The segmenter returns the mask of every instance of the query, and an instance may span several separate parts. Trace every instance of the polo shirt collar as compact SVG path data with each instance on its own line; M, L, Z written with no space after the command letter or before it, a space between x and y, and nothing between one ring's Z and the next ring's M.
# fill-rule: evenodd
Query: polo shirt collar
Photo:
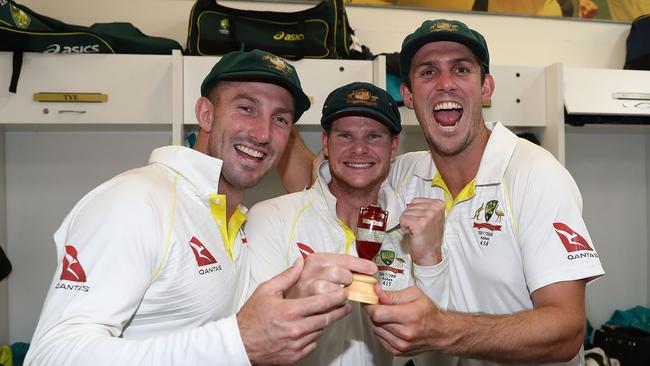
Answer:
M151 154L149 161L150 165L157 163L165 166L179 174L193 185L198 194L205 196L218 192L218 186L221 168L223 163L222 160L212 157L196 150L181 146L166 146L155 149Z
M475 180L476 185L487 185L499 183L504 174L510 160L514 152L518 137L504 126L501 122L485 122L486 126L491 132L486 148L481 159L480 167ZM425 180L434 181L438 172L430 152L426 156L415 163L413 170L413 175Z
M500 122L487 122L486 127L492 131L480 162L479 170L476 177L476 185L488 185L500 183L513 154L519 138L509 130Z

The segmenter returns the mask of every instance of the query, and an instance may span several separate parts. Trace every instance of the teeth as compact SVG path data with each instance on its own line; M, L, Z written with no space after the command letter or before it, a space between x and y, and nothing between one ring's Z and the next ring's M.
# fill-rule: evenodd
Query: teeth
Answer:
M260 159L264 157L263 153L252 149L242 145L236 145L235 148L240 151L252 157L258 158Z
M368 168L373 164L367 163L348 163L347 165L352 168Z
M444 110L457 109L462 109L462 107L460 104L453 102L442 102L444 103L440 103L434 106L434 111Z

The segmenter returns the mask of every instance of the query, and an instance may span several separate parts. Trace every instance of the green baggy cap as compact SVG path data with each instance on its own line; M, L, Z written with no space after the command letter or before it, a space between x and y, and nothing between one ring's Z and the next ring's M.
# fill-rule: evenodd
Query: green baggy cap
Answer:
M287 89L293 95L295 113L294 118L296 122L300 117L310 106L310 101L306 94L302 90L299 78L294 67L282 58L267 52L255 49L250 51L237 51L226 54L215 64L210 72L205 78L201 86L201 96L208 96L210 92L220 80L230 80L245 81L249 80L262 81L266 81L279 84Z
M489 54L487 44L485 38L478 32L468 27L462 22L455 20L438 19L424 21L421 26L405 38L402 44L400 55L400 75L403 81L407 80L412 58L419 49L424 45L431 42L440 41L448 41L457 42L469 47L479 60L482 69L487 75L489 72Z
M321 125L325 131L330 131L331 125L334 120L346 116L366 116L377 120L383 124L394 134L399 134L402 128L399 111L396 103L391 95L384 90L372 84L363 82L354 82L338 88L331 92L325 100L322 112Z

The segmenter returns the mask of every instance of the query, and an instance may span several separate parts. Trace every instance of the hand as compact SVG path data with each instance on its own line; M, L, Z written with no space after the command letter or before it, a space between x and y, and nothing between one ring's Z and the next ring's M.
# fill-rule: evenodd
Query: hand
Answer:
M583 18L592 18L597 14L599 9L597 4L595 3L591 0L579 0L580 17Z
M444 226L445 212L445 203L439 199L418 198L414 198L407 206L400 217L400 227L410 236L410 253L414 263L421 266L432 266L439 263L442 259L442 255L441 246Z
M373 331L385 348L394 355L411 355L435 349L433 345L443 336L439 331L442 313L437 307L419 288L412 286L400 291L383 291L380 286L376 284L375 289L379 297L380 305L365 305L364 307L373 322Z
M343 254L323 253L309 254L306 258L303 270L298 281L286 294L288 298L299 298L341 290L342 287L349 285L352 281L352 272L373 275L378 271L377 266L371 261L348 255Z
M280 364L293 363L304 357L316 348L316 341L322 333L323 328L344 316L350 312L350 305L346 304L347 292L342 288L319 295L298 299L284 299L282 294L299 280L304 264L302 258L296 261L292 267L260 285L255 291L237 314L237 320L241 337L251 363Z

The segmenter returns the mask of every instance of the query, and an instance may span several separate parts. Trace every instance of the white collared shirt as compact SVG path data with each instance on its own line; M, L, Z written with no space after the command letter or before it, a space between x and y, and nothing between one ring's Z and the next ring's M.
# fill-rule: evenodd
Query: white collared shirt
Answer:
M513 134L500 123L487 125L492 131L475 179L453 199L438 172L428 151L409 153L398 157L392 166L389 179L403 205L416 197L437 198L447 203L443 248L448 252L449 298L439 303L441 307L466 313L511 314L533 308L531 293L540 288L553 283L601 276L604 272L582 217L582 200L576 184L566 169L547 151ZM429 354L418 357L421 364L454 365L490 365L494 363ZM578 364L580 360L579 354L569 365ZM429 295L436 302L436 296Z
M245 239L240 226L245 217L245 208L240 206L228 224L225 219L225 196L217 194L222 161L177 145L157 149L152 153L149 165L120 174L91 191L73 209L54 236L57 249L58 265L26 361L26 365L190 365L203 364L244 365L249 364L234 314L245 299L249 276Z

